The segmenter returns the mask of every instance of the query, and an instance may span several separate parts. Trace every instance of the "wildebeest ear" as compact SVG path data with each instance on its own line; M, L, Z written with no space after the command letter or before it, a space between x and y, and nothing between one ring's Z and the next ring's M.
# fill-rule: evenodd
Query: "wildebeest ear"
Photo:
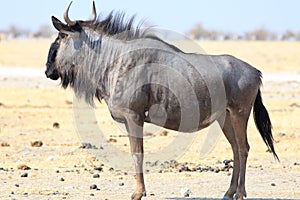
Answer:
M79 33L75 30L73 29L69 26L63 23L58 19L56 17L52 16L52 21L53 25L59 32L69 35L73 37L78 37Z
M52 22L54 27L60 32L70 36L74 38L77 38L80 34L75 28L73 29L69 26L65 24L58 19L56 17L52 16Z
M58 19L55 17L53 16L51 17L53 25L57 30L61 32L66 32L64 31L70 32L72 31L70 27L67 25L63 23Z

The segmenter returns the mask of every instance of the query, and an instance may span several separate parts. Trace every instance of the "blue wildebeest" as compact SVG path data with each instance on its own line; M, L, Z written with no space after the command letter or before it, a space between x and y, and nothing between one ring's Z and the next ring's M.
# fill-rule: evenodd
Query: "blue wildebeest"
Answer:
M51 46L49 51L47 63L46 76L51 79L56 80L60 78L63 88L70 86L74 89L76 96L84 98L86 102L92 105L95 96L100 102L103 98L108 106L113 119L125 123L131 147L131 151L135 164L137 187L131 199L140 199L146 194L143 173L143 161L144 157L143 140L143 126L146 121L170 129L185 132L193 132L207 127L215 121L219 123L233 150L234 162L234 167L230 186L223 199L242 199L246 197L245 182L246 165L249 148L247 137L247 124L252 107L256 125L265 143L274 156L278 159L274 149L269 115L262 101L260 89L261 83L261 72L248 64L230 55L222 55L218 56L186 53L152 34L150 29L143 30L139 27L133 28L133 17L128 20L124 20L124 14L120 13L115 14L111 13L103 20L97 19L94 2L92 19L87 21L72 21L68 16L70 4L64 14L66 25L53 16L52 21L55 28L59 31L58 36ZM160 105L155 109L151 109L154 105Z

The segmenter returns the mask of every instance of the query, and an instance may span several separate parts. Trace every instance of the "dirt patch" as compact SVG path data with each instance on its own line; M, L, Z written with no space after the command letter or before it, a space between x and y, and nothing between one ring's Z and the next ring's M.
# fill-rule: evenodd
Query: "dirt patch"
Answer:
M132 171L120 170L111 166L100 156L93 154L90 150L95 150L101 152L101 148L81 148L81 141L77 134L72 107L73 95L72 91L58 89L46 89L1 87L0 101L5 105L0 108L1 130L1 140L6 142L10 146L1 147L0 166L1 198L58 199L88 199L92 198L105 199L129 199L131 193L134 189L135 182ZM269 86L264 89L264 99L274 125L274 133L276 149L282 163L277 163L270 154L266 152L266 148L257 131L251 117L249 121L249 142L251 147L248 165L247 178L248 197L253 198L263 198L296 199L300 197L300 167L296 163L300 163L300 127L298 121L300 114L300 102L299 98L289 99L287 95L299 95L299 91L279 91L267 90ZM221 135L212 151L204 157L200 158L200 150L207 133L203 130L199 132L188 150L174 161L165 160L154 163L145 163L146 173L147 199L180 199L182 188L189 188L192 192L191 197L198 199L221 197L229 185L232 169L224 167L223 160L232 160L231 149L225 138ZM97 112L101 119L100 123L102 127L111 131L107 133L107 140L118 148L129 152L128 138L118 128L112 120L104 104L97 104ZM176 137L176 133L163 131L157 134L153 133L145 141L146 152L154 151L159 147L163 147ZM25 173L17 170L19 165L29 163L31 168ZM43 141L43 145L38 148L30 146L31 141ZM97 189L89 189L92 184L97 185ZM116 155L118 151L110 151L111 156ZM93 174L100 174L98 179L93 178ZM59 123L59 128L53 126L54 122ZM101 167L102 172L95 169Z
M60 89L59 83L45 79L43 66L45 62L46 54L51 41L29 43L40 46L31 55L37 54L37 59L29 59L17 46L25 44L20 42L12 49L6 47L7 43L1 43L0 50L6 49L5 55L1 53L0 64L10 66L26 66L28 69L5 67L0 69L0 199L129 199L135 187L135 181L132 169L120 169L110 164L111 158L118 157L122 151L125 156L116 161L122 164L122 160L131 160L128 138L121 126L112 120L105 104L97 103L95 112L97 120L85 121L84 112L74 111L73 91ZM298 54L298 43L245 43L241 42L231 43L205 43L201 43L209 53L231 53L256 66L265 71L264 87L262 92L265 105L269 111L272 122L276 150L281 162L277 163L267 149L258 132L251 116L249 121L248 134L251 148L248 163L246 187L249 198L266 200L277 199L300 199L300 126L299 122L300 110L300 87ZM183 198L183 193L190 191L189 196L196 200L217 199L223 196L229 185L232 171L232 155L230 146L223 135L218 136L216 143L212 150L203 156L201 150L207 138L208 131L206 129L194 135L193 140L180 156L167 160L158 160L154 162L145 162L145 177L147 193L147 199L168 199L179 200ZM145 140L145 148L146 156L168 145L178 136L176 132L158 129L152 129L158 131L148 131ZM100 126L106 139L104 144L95 145L88 142L84 143L76 125L79 122L84 122L90 133L85 139L97 134L91 127ZM106 151L108 144L112 147L110 151ZM26 63L18 63L26 58ZM35 141L42 141L42 145L38 142L36 147ZM41 67L34 70L29 67Z

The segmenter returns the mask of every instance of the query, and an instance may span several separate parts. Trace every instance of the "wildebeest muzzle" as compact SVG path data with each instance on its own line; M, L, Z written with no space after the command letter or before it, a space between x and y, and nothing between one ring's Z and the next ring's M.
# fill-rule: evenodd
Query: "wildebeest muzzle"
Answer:
M47 63L46 66L47 66L47 70L45 71L46 77L52 79L52 80L56 80L59 79L59 74L57 70L50 64Z
M59 49L59 44L58 40L60 39L56 38L56 40L52 43L50 48L49 51L46 66L47 67L45 73L47 78L49 78L53 80L57 80L59 77L59 73L57 69L56 68L55 63L58 47Z

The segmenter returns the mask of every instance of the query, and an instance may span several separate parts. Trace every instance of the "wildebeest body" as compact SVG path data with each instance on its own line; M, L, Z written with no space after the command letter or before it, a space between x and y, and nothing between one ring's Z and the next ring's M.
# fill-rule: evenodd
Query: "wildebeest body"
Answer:
M125 123L129 138L132 155L135 163L137 186L131 199L140 200L145 193L145 187L143 173L143 160L144 156L143 139L143 128L144 122L149 122L166 128L183 132L193 132L204 128L217 121L232 147L234 158L234 168L230 186L223 199L233 199L234 195L237 199L242 200L246 196L245 183L245 178L247 158L250 147L247 140L247 125L250 113L253 107L255 123L262 137L267 146L277 159L273 144L272 127L268 113L262 102L260 89L261 83L261 75L260 71L246 63L230 55L224 55L218 56L186 53L151 34L149 30L133 29L133 18L125 22L123 14L110 15L104 20L96 19L95 5L93 3L93 19L88 21L73 21L69 19L68 13L71 3L64 14L66 25L56 18L52 17L53 26L59 31L58 37L50 47L47 63L46 76L54 80L61 78L63 88L71 86L77 96L85 99L87 103L93 105L94 97L105 100L113 118L118 121Z

